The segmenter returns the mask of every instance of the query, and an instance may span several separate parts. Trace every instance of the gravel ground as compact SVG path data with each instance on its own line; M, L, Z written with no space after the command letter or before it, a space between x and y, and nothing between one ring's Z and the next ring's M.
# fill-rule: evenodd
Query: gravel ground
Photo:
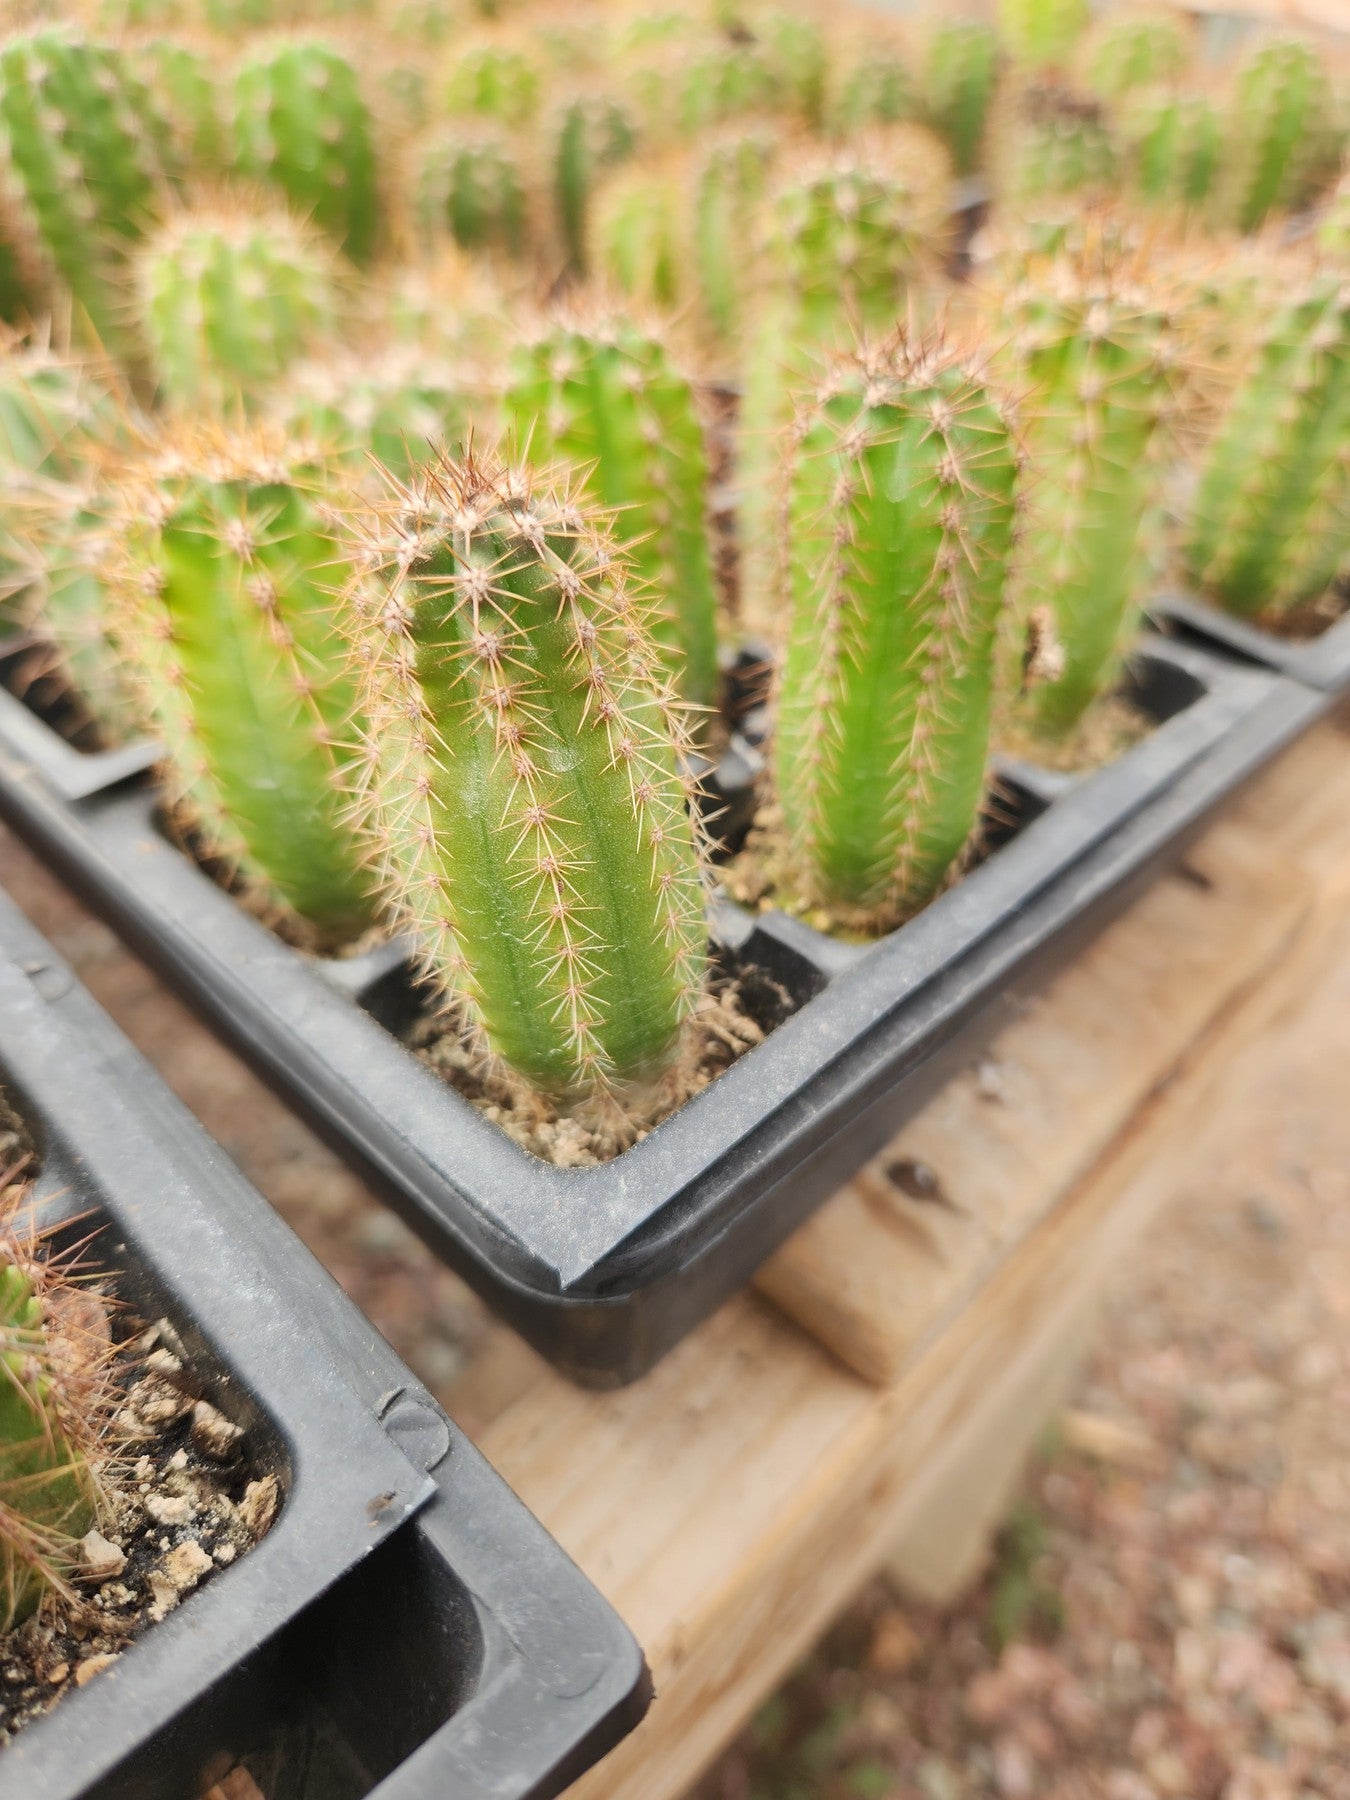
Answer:
M1247 1053L1218 1113L1201 1126L1172 1211L1129 1273L1097 1357L1035 1466L987 1579L959 1610L942 1615L906 1605L877 1583L698 1789L700 1800L1350 1800L1350 1105L1350 939L1339 970L1275 1036ZM457 1401L457 1377L488 1335L482 1306L10 838L0 831L0 882L29 910L99 998L469 1430L479 1421ZM474 1379L475 1403L488 1412L530 1374L531 1353L498 1333L492 1381Z

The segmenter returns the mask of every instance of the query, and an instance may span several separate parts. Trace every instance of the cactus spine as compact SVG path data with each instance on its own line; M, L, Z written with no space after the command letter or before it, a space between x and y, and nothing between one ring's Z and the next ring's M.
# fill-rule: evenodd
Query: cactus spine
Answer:
M140 253L136 269L139 315L162 399L174 410L216 412L256 405L305 350L334 330L337 310L330 266L318 244L284 212L259 214L243 212L186 212L162 228Z
M242 173L276 185L298 212L329 234L355 264L372 260L381 240L381 205L373 122L353 66L338 50L318 40L300 39L263 47L244 61L236 76L233 105L236 164Z
M592 325L560 325L519 355L507 399L507 413L533 458L588 468L587 489L602 506L617 513L618 530L631 539L630 564L654 602L650 626L670 682L688 701L709 707L714 700L717 675L714 577L706 523L708 468L701 421L692 384L674 368L663 344L620 317Z
M1226 216L1241 232L1255 231L1272 212L1294 209L1307 202L1334 170L1337 146L1333 128L1334 102L1321 51L1310 44L1292 38L1260 45L1238 72L1230 107L1226 153Z
M553 198L564 253L573 268L585 272L590 213L597 176L628 159L633 153L638 141L638 127L628 107L617 97L605 94L574 96L564 103L553 130Z
M426 235L447 231L465 249L483 252L496 250L516 259L526 252L529 233L529 210L518 152L509 140L486 131L453 127L437 132L421 149L416 198L419 224Z
M431 970L491 1049L541 1090L575 1095L653 1075L671 1055L694 1002L705 954L701 875L677 761L678 727L641 610L627 589L623 561L569 499L535 487L524 473L470 460L443 462L392 494L369 551L373 570L361 590L369 626L366 703L371 728L370 779L390 887L426 947Z
M925 62L924 109L927 122L943 139L951 152L955 173L966 177L980 168L990 112L1000 73L998 36L991 27L976 21L959 21L937 27L928 38Z
M1301 290L1271 318L1205 454L1184 527L1184 563L1195 584L1231 610L1252 615L1318 600L1350 554L1350 285L1342 275L1323 271L1306 280Z
M1001 35L1015 61L1028 70L1038 71L1067 65L1089 19L1089 0L999 0L997 14Z
M970 838L982 797L1006 563L1012 541L1017 456L1000 407L978 370L936 343L899 341L879 353L840 363L794 433L784 464L780 573L791 622L778 699L775 768L796 881L804 899L864 912L882 928L931 898Z
M117 633L133 659L145 709L167 744L167 791L214 853L230 858L266 894L335 937L359 929L371 916L371 881L346 820L345 779L353 758L354 700L332 592L348 578L321 495L333 488L332 474L268 438L234 438L213 430L157 455L128 492L116 572Z
M1137 623L1150 576L1151 533L1161 502L1160 429L1170 418L1173 403L1172 338L1169 316L1134 270L1134 260L1088 235L1081 246L1030 272L1021 289L1001 302L998 317L1015 321L1015 375L1028 396L1022 420L1030 480L1027 517L1014 586L1021 619L1048 607L1063 650L1063 673L1034 690L1036 726L1052 735L1067 732L1114 679Z
M166 135L153 116L146 93L117 54L59 26L13 37L0 51L0 163L9 189L50 265L71 290L78 309L98 340L112 348L125 342L119 285L127 253L152 215L164 188Z

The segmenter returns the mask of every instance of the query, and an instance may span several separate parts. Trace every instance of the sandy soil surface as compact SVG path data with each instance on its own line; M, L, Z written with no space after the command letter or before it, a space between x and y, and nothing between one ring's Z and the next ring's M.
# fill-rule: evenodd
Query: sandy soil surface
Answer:
M1217 1113L1201 1125L1187 1167L1167 1174L1178 1201L1123 1281L1105 1338L1068 1412L1050 1435L986 1580L961 1608L942 1616L908 1605L877 1583L704 1782L693 1800L1350 1800L1350 936L1343 959L1301 1012L1246 1054ZM0 831L0 881L39 923L91 989L469 1430L479 1421L456 1405L457 1377L487 1334L482 1306L15 842ZM531 1353L496 1335L500 1393L527 1377ZM493 1383L475 1378L476 1404L493 1409Z

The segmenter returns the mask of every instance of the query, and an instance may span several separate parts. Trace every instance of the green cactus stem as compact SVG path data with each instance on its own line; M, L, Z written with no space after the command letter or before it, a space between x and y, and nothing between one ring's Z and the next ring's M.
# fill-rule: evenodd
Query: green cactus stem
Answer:
M683 166L664 162L634 164L617 171L598 191L592 211L587 267L616 293L663 314L675 310L687 297L691 272L688 245L689 222Z
M127 253L152 218L165 190L168 136L125 58L61 26L13 36L0 49L0 178L47 263L69 288L76 306L76 321L110 349L126 347L122 274Z
M98 1486L89 1458L88 1420L73 1419L70 1397L62 1394L67 1381L44 1319L44 1276L7 1233L9 1241L0 1248L0 1636L31 1615L46 1595L70 1592L65 1584L76 1563L78 1542L95 1524L98 1513Z
M358 479L369 475L382 490L383 478L373 475L372 465L404 481L438 445L464 442L472 426L490 417L486 403L449 362L413 344L395 344L372 354L353 354L310 362L295 369L275 401L274 416L290 437L322 443L336 455L350 461Z
M619 98L608 93L574 95L563 102L551 130L553 199L558 228L567 261L578 271L585 272L589 231L589 219L597 178L632 157L638 143L639 129L631 109Z
M1028 86L1017 98L1000 138L999 187L1009 203L1018 208L1071 196L1090 199L1111 187L1117 175L1117 154L1112 132L1098 103L1058 87Z
M998 37L992 27L978 21L960 20L937 26L928 37L924 62L923 107L925 120L945 142L951 154L956 175L971 176L982 164L990 113L999 80L1000 51Z
M335 331L338 311L331 261L319 242L285 212L240 210L187 212L168 222L140 251L135 271L139 318L162 400L174 411L229 413L267 401L276 383L299 357Z
M355 69L341 51L319 39L301 38L263 45L244 59L235 79L232 114L236 166L242 174L270 183L284 193L295 210L333 238L351 260L361 266L371 261L382 241L382 212L374 124Z
M1195 211L1208 205L1223 169L1224 133L1221 115L1211 99L1203 93L1180 93L1165 89L1140 91L1126 96L1117 115L1124 160L1134 192L1150 206Z
M779 134L769 125L731 128L709 141L693 171L692 231L692 260L702 319L714 343L723 350L734 349L740 338L752 278L745 247L753 242L779 146Z
M1305 280L1262 330L1202 460L1194 494L1183 522L1183 560L1190 578L1202 591L1238 614L1276 613L1320 598L1350 556L1350 284L1340 272L1322 271Z
M821 393L799 420L783 463L779 574L790 622L777 706L775 769L796 882L803 899L860 913L883 930L934 895L972 837L984 788L997 645L1014 520L1017 455L999 402L979 370L935 341L895 341L881 352L837 363Z
M1298 39L1276 39L1258 46L1238 71L1228 111L1223 216L1241 232L1256 231L1273 212L1293 210L1307 203L1334 172L1338 150L1333 93L1321 48Z
M373 569L360 591L368 623L366 705L371 730L368 790L378 813L385 869L396 903L424 943L431 972L489 1048L541 1090L580 1095L653 1076L672 1055L696 999L705 959L702 877L678 761L681 732L640 607L628 590L624 562L571 499L540 488L522 471L448 458L392 493L368 553Z
M1174 11L1124 10L1107 14L1091 29L1083 45L1079 61L1084 85L1096 96L1113 102L1136 90L1175 85L1187 76L1194 48L1191 32L1183 17Z
M255 887L334 938L355 932L371 919L372 882L351 829L345 792L355 751L355 701L334 596L351 572L337 547L329 497L336 485L334 472L272 437L203 432L154 455L127 491L115 569L118 635L131 661L146 713L166 743L166 793L212 852L232 862Z
M631 540L630 565L654 603L649 624L670 682L689 702L711 708L716 691L716 593L707 521L709 473L700 414L692 383L677 371L662 341L617 316L595 322L561 323L518 354L506 399L507 416L532 459L585 468L587 493L616 515L617 530Z
M481 127L453 125L439 129L420 148L415 201L417 220L423 237L447 231L462 248L480 253L499 252L511 258L524 257L530 240L530 210L518 147L504 135Z
M534 60L526 50L512 43L471 39L452 61L444 82L444 108L449 117L489 121L513 131L526 125L536 114L541 95L541 76Z
M824 125L830 70L826 36L818 20L801 11L768 8L751 10L733 20L734 28L748 33L777 83L776 110L791 115L808 130L817 131Z
M1014 325L1012 369L1025 400L1021 417L1028 472L1028 505L1014 588L1021 620L1047 608L1064 655L1062 673L1033 690L1033 725L1051 736L1069 732L1096 697L1112 686L1135 633L1152 574L1152 540L1163 496L1162 429L1170 422L1176 401L1175 340L1170 316L1144 272L1144 259L1130 257L1088 232L1081 245L1037 266L1034 259L1019 287L996 301L997 317Z
M210 51L176 37L163 36L135 47L134 64L146 87L157 96L163 106L174 147L176 165L206 180L228 163L227 140L223 120L223 98Z
M825 122L830 135L846 141L870 126L900 123L919 119L923 110L912 50L893 33L873 31L855 35L836 66L826 104Z
M1025 69L1034 72L1067 66L1089 21L1090 13L1088 0L998 0L997 17L1002 38L1014 60Z

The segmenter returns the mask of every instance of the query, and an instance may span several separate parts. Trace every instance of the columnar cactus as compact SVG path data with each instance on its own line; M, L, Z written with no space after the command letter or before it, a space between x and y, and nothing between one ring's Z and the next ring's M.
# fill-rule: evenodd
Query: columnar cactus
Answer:
M518 148L507 136L481 128L451 125L438 130L422 145L418 155L415 202L418 225L424 237L447 231L463 248L479 252L497 251L514 258L523 257L529 242L529 206Z
M445 77L443 96L445 110L451 117L484 119L514 130L526 125L535 114L541 97L541 78L534 60L523 48L510 43L470 40L452 61Z
M818 21L801 11L772 8L750 11L732 22L750 35L779 87L775 103L778 111L791 113L810 130L819 130L824 120L828 87L829 65L825 33Z
M1138 89L1175 84L1185 76L1194 50L1189 28L1178 13L1170 11L1125 11L1107 14L1090 32L1079 59L1084 85L1096 95L1110 102Z
M620 295L663 312L672 310L685 299L689 287L688 210L683 169L673 165L643 163L621 169L599 189L592 211L587 267Z
M1014 324L1013 374L1026 399L1021 413L1029 477L1027 516L1014 587L1021 618L1049 608L1063 653L1062 673L1033 690L1034 724L1050 735L1066 733L1115 678L1134 632L1150 581L1151 534L1162 502L1161 434L1175 405L1173 330L1169 313L1155 296L1139 262L1089 238L1082 248L1035 266L1013 292L997 300L997 318Z
M937 342L900 340L878 353L840 362L792 435L783 466L779 577L790 624L778 699L774 762L795 880L802 899L863 913L882 929L931 898L970 839L982 798L1006 569L1013 533L1017 456L1000 404L978 369Z
M1211 99L1201 92L1183 93L1162 89L1141 91L1126 97L1117 115L1123 155L1133 189L1150 206L1196 210L1210 202L1223 167L1224 134L1221 116Z
M334 474L269 437L234 437L213 429L156 453L127 491L115 569L116 631L132 662L145 709L166 745L165 791L210 851L232 862L255 888L333 937L355 932L371 917L371 880L348 822L345 789L354 755L355 704L333 595L350 573L337 546L328 499Z
M990 112L998 82L1000 53L997 35L993 28L978 21L960 20L936 26L928 38L924 63L923 100L924 118L948 146L957 175L972 175L981 165Z
M709 472L698 405L691 382L674 367L663 343L620 317L556 326L518 354L505 403L518 441L533 458L587 469L586 491L617 516L617 529L632 541L631 564L654 603L649 624L670 682L690 702L710 707L716 689L716 595L707 524Z
M1320 598L1350 555L1350 284L1343 274L1324 271L1307 278L1262 330L1202 461L1195 490L1184 519L1184 563L1195 584L1232 611L1248 614L1279 611Z
M536 486L525 472L471 459L442 461L391 493L368 549L369 574L357 592L368 624L364 697L371 728L368 778L390 891L425 947L431 973L488 1048L541 1089L570 1096L617 1087L656 1074L675 1050L697 995L706 949L701 873L678 760L680 728L640 606L628 589L623 560L570 497Z
M1090 17L1088 0L998 0L997 16L1001 35L1013 58L1022 66L1033 71L1065 66L1071 58Z
M1224 216L1241 231L1255 231L1272 212L1292 210L1306 203L1334 171L1337 150L1333 96L1322 50L1299 39L1276 39L1258 47L1238 72L1230 102L1225 160Z
M826 126L832 135L845 140L870 126L900 123L918 118L923 110L911 50L890 33L871 32L855 35L833 76L825 113Z
M358 477L371 476L370 485L382 487L371 466L405 480L438 446L465 441L472 423L482 423L487 408L449 363L412 344L396 344L373 355L355 354L309 362L294 371L274 402L274 417L291 438L322 443L329 452L351 462Z
M329 234L356 264L365 264L375 255L383 232L374 126L354 67L340 51L320 40L304 38L263 45L245 58L236 75L232 113L236 165L241 172L276 185L298 212Z
M628 106L618 96L600 93L573 95L562 103L551 129L553 199L563 249L570 264L579 271L585 271L589 231L589 217L597 178L605 171L627 160L636 148L639 135L637 122Z
M320 244L286 212L246 211L242 209L185 212L165 225L140 251L135 270L138 315L161 397L171 408L183 411L228 412L264 401L288 368L336 327L337 309L332 267Z
M741 330L750 278L746 248L752 242L780 140L770 127L753 127L732 129L710 141L692 172L692 256L702 319L717 346L734 346Z
M223 123L223 101L210 51L176 37L162 36L136 47L133 60L142 80L161 102L174 146L176 165L207 178L227 162L227 141Z
M0 1636L32 1614L47 1594L69 1594L68 1580L78 1559L77 1543L96 1523L100 1493L90 1457L108 1407L89 1376L90 1346L81 1347L85 1368L84 1393L73 1392L69 1352L64 1357L58 1332L49 1328L43 1303L51 1298L52 1279L10 1229L0 1247Z
M125 342L121 284L126 253L155 211L166 181L167 134L122 56L63 27L51 27L11 38L0 50L0 178L49 263L74 296L78 322L86 323L98 340L112 348Z
M1072 195L1089 197L1108 188L1116 178L1117 160L1113 136L1098 103L1060 88L1028 87L1016 99L1014 110L1003 132L1000 147L999 188L1016 207Z

